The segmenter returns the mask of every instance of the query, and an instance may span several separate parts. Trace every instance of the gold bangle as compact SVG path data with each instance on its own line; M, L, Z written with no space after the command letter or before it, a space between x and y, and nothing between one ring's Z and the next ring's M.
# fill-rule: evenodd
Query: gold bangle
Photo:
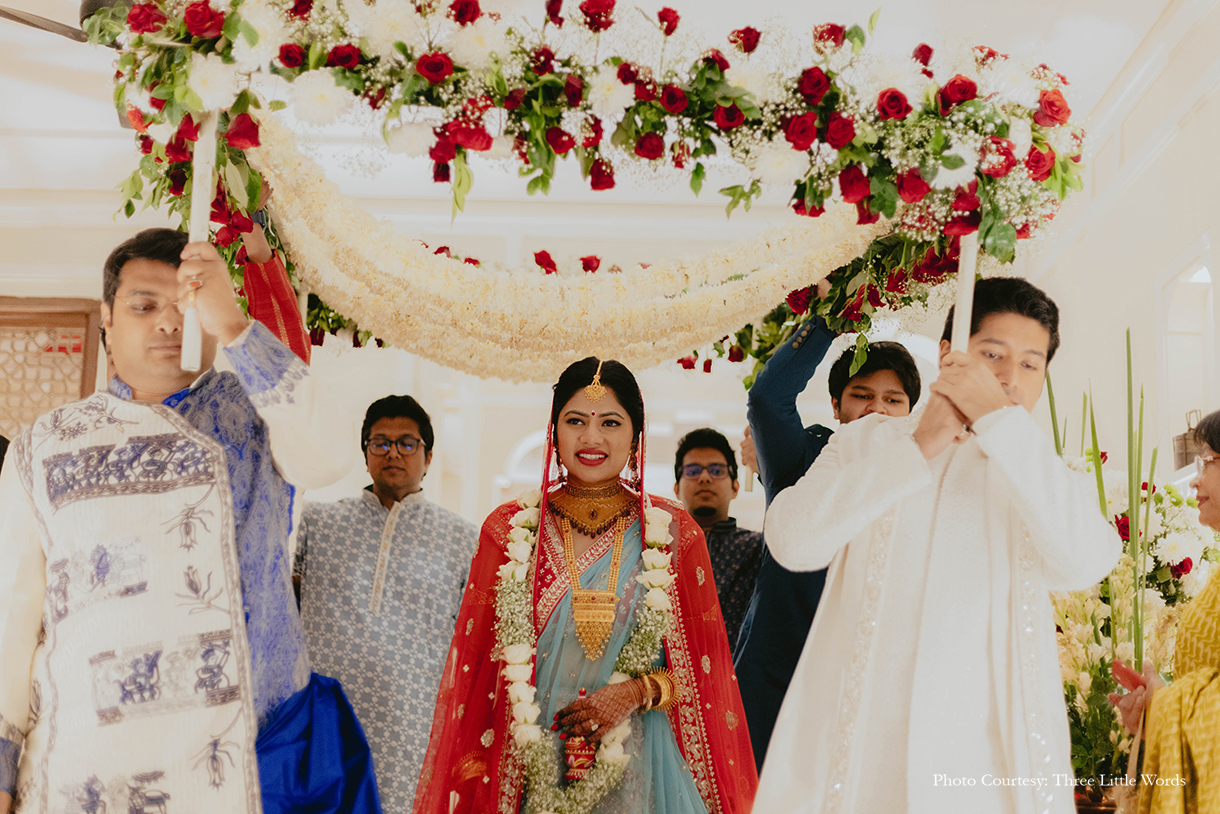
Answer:
M681 689L672 673L667 669L662 669L650 674L651 678L656 681L661 691L661 700L653 707L662 711L667 711L677 704L681 697Z
M647 674L641 674L639 677L643 683L644 688L645 702L642 708L643 713L649 711L653 708L653 689L651 681L651 677Z

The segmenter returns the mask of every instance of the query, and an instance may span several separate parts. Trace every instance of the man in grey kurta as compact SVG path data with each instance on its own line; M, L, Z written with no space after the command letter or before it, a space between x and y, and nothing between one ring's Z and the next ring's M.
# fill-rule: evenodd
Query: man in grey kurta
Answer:
M317 673L341 680L369 738L385 811L410 812L431 726L435 698L478 535L476 526L423 497L422 481L431 459L434 435L428 414L409 396L389 396L370 405L362 430L362 449L373 482L359 497L305 506L299 532L296 571L301 580L301 610L310 657Z

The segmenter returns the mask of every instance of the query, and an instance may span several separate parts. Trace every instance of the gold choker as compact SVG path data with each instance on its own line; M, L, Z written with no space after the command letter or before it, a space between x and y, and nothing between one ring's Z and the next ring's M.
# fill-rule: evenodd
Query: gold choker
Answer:
M635 504L635 497L617 481L604 486L584 487L568 483L548 496L548 506L583 534L596 538L610 528L618 518L627 515Z

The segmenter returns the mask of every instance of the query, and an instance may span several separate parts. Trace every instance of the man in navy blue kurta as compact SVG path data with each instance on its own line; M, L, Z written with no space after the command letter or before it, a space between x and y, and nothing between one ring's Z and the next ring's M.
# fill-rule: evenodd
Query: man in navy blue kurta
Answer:
M765 547L753 596L738 639L735 665L757 766L760 771L780 707L807 637L825 582L826 571L792 572L777 564ZM824 357L835 336L820 317L812 317L776 350L749 391L747 413L767 503L802 477L828 442L832 429L816 424L804 427L795 403ZM906 416L919 397L920 379L912 357L897 343L883 342L869 345L869 359L853 377L848 375L855 347L848 349L832 367L829 389L835 417L843 424L873 412Z

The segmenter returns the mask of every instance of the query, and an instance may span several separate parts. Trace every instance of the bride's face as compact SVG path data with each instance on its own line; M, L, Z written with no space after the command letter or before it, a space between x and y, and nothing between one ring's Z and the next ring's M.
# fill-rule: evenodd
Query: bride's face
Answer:
M616 479L628 464L632 453L634 430L630 419L611 389L596 402L590 402L582 387L561 409L556 427L558 455L569 476L578 482L588 485L598 484Z

